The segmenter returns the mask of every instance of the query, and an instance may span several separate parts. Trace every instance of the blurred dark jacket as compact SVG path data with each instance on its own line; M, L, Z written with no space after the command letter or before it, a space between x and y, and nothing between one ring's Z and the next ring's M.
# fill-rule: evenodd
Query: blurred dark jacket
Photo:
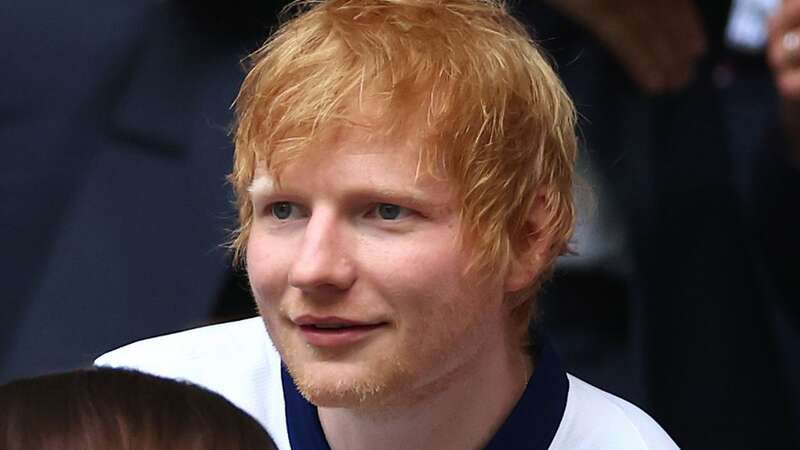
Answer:
M232 163L232 146L228 131L232 118L230 107L243 75L240 60L266 36L276 8L271 2L96 1L54 2L36 0L2 2L0 9L0 144L4 150L0 171L0 246L3 255L0 276L0 381L89 364L97 354L133 340L206 322L226 273L229 260L222 246L235 218L225 177Z

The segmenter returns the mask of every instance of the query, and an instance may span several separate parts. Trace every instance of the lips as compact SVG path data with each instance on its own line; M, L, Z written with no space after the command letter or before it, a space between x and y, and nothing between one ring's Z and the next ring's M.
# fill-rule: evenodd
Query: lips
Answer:
M304 327L312 327L316 329L325 330L334 330L351 327L350 326L352 325L342 324L314 324L310 325L304 325Z
M340 347L354 344L370 337L386 326L387 322L376 321L372 322L366 321L357 321L333 316L321 317L305 315L292 320L298 327L303 338L309 345L320 347Z

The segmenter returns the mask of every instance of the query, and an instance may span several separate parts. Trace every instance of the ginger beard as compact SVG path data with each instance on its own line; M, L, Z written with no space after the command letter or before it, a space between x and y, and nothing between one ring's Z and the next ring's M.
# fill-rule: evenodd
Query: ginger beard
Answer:
M498 352L508 353L508 310L503 301L503 269L479 282L466 272L471 256L459 244L460 216L448 181L418 175L419 146L412 140L397 142L361 138L351 133L285 168L279 189L269 181L252 184L268 187L251 190L254 214L247 246L248 273L256 302L269 334L301 393L315 405L331 407L368 407L412 402L446 386L460 375L496 360ZM294 320L303 315L344 318L355 321L384 324L352 344L330 347L312 346ZM398 217L378 216L376 205L400 207ZM273 205L281 204L288 216L276 217ZM256 177L269 178L269 174L257 171Z
M264 309L271 306L259 307L269 335L300 393L309 401L317 406L332 407L369 408L413 404L441 390L480 363L482 354L493 350L495 343L504 339L493 339L498 333L493 320L483 312L482 302L489 303L489 299L470 298L468 292L458 297L463 303L437 304L435 298L420 297L419 304L428 306L420 309L413 320L400 320L392 325L386 336L378 336L369 342L339 351L317 348L302 341L274 315ZM258 291L254 289L255 298L260 299ZM258 305L265 305L263 301L257 300Z

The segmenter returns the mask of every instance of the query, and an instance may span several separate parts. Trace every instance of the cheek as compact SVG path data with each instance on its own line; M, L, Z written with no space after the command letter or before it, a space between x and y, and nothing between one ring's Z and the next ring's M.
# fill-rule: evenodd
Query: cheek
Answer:
M285 289L290 261L290 255L285 246L264 237L256 233L252 233L248 242L246 256L248 277L257 303L261 306L272 299L278 299L281 292Z
M392 245L384 245L374 251L367 249L368 258L362 258L362 275L367 275L389 301L395 303L394 307L400 309L412 308L417 311L429 311L452 300L465 290L464 270L466 266L466 260L452 241L452 236L430 236L423 239L416 239L405 244L397 242Z
M502 276L498 274L490 274L481 284L466 272L470 262L470 255L460 249L452 234L443 235L439 234L414 241L419 245L393 246L391 251L384 249L383 258L368 265L371 277L382 290L381 295L389 301L406 329L419 336L431 333L438 329L437 334L457 333L465 326L472 326L482 316L488 321L502 320L504 312L503 301Z

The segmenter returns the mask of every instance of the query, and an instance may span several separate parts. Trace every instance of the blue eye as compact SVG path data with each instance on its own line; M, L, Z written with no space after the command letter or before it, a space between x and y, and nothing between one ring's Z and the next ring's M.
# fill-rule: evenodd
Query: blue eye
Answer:
M279 220L286 220L291 217L294 210L294 205L289 202L276 202L271 205L271 212L274 217Z
M406 208L401 207L397 205L386 203L382 203L377 205L376 210L377 214L381 219L388 220L395 220L399 218L407 212Z

